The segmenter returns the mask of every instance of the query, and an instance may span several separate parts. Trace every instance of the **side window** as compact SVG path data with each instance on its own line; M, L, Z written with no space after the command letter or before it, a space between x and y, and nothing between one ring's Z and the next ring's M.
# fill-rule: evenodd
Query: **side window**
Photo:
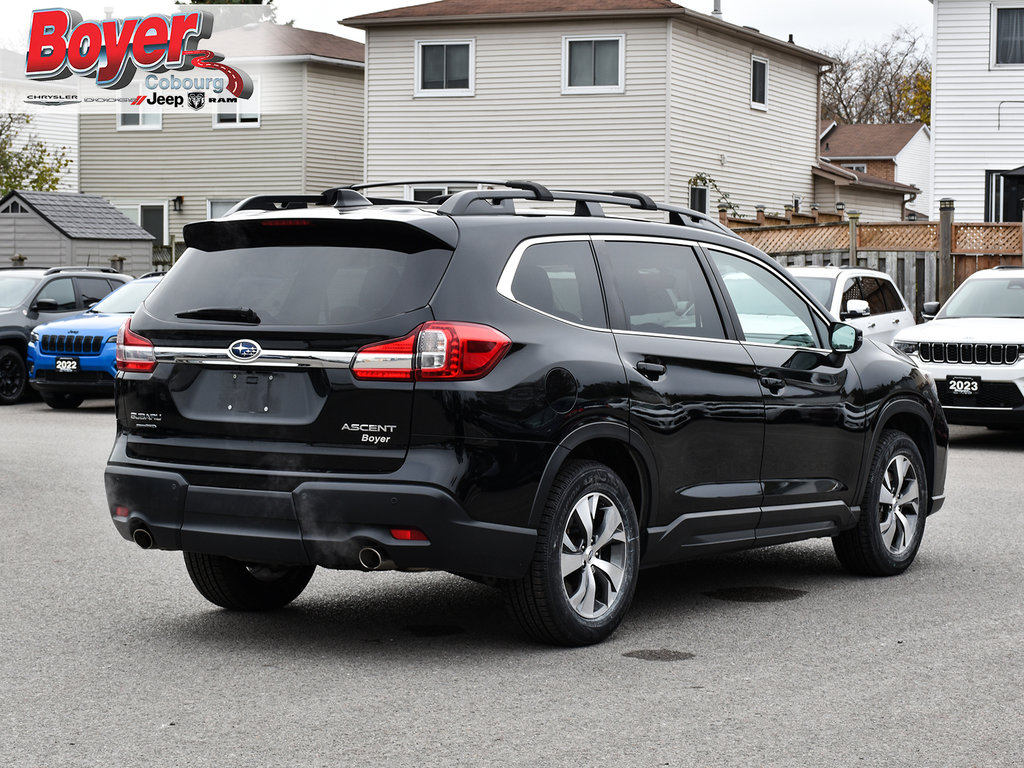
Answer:
M725 338L724 328L705 276L691 247L666 243L609 241L605 243L608 266L624 313L624 322L616 323L616 328L630 331L713 338Z
M98 301L110 292L110 287L108 281L102 278L94 278L81 277L76 278L79 296L83 307L87 308Z
M75 292L72 279L71 277L62 278L56 279L45 285L36 297L36 301L43 299L51 299L56 301L58 305L56 311L68 311L76 309L77 305Z
M849 278L845 281L841 303L841 312L848 311L848 304L849 300L854 299L860 300L864 298L861 289L860 282L854 278Z
M884 299L887 311L894 312L898 312L908 310L895 286L887 280L879 279L880 291Z
M874 277L860 277L862 295L868 303L872 315L884 314L891 310L887 307L882 287L886 284Z
M512 296L518 301L547 314L587 326L605 328L607 324L602 296L592 250L589 241L537 243L527 249L520 259L511 287Z
M738 317L745 340L749 342L798 347L821 347L821 342L813 314L805 301L778 275L757 263L735 255L713 250L709 252L722 276L724 285Z

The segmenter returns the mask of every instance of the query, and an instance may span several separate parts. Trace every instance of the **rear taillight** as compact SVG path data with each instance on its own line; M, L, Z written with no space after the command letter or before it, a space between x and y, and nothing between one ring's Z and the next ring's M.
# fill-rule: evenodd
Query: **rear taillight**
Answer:
M116 358L116 367L118 371L150 373L156 368L155 351L153 344L147 339L132 332L129 318L120 328L117 335Z
M365 346L358 351L352 365L353 376L362 379L406 380L461 380L478 379L488 374L497 364L511 345L510 339L499 331L488 326L471 323L448 323L431 321L420 326L407 336Z

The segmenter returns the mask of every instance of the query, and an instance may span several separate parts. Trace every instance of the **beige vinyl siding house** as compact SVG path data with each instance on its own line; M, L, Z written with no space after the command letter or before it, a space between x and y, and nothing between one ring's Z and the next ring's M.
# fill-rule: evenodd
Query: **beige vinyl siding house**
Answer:
M999 14L1024 15L1024 0L933 0L935 21L932 84L933 193L932 212L937 215L938 201L945 197L955 199L956 218L963 221L1020 221L1024 192L1024 178L1020 175L1024 160L1024 40L1003 40L1009 47L1010 61L999 62Z
M817 117L819 68L830 61L824 56L662 0L624 0L620 3L573 1L552 12L548 3L518 2L510 12L497 0L447 0L344 20L367 31L366 128L366 179L373 182L399 178L527 178L558 187L634 189L677 204L690 205L690 178L705 173L749 217L759 203L781 210L797 196L809 203L814 190L811 172L817 161ZM575 87L569 81L571 44L591 40L619 46L621 80L598 87ZM423 46L460 45L470 50L470 87L435 92L422 87ZM751 94L754 61L767 71L765 103L754 105ZM705 201L708 211L716 216L717 196L712 190Z
M184 224L220 215L240 199L259 194L317 194L326 188L359 182L363 172L363 78L362 45L324 33L275 27L271 32L231 30L236 45L249 34L283 35L283 43L258 57L228 57L225 62L248 73L256 84L253 98L237 105L207 104L198 111L186 107L167 108L149 125L134 117L135 125L124 126L117 114L84 114L81 118L81 191L105 196L122 212L157 236L157 246L180 242ZM240 48L265 51L267 47L255 41ZM139 90L141 77L137 77L132 92Z

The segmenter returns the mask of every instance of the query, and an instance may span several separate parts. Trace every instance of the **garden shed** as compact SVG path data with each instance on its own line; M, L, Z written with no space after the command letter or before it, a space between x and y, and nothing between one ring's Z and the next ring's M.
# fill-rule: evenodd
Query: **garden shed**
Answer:
M63 266L111 266L131 274L141 274L152 270L153 236L126 217L101 196L53 192L12 190L0 200L0 264L7 262L14 266L44 267Z

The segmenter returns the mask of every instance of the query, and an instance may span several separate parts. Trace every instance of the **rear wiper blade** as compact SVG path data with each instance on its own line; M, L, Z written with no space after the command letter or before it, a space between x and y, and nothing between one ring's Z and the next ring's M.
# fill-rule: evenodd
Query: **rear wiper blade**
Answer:
M186 319L202 319L227 322L237 322L258 324L262 321L255 311L247 307L210 307L192 309L176 313L175 317Z

